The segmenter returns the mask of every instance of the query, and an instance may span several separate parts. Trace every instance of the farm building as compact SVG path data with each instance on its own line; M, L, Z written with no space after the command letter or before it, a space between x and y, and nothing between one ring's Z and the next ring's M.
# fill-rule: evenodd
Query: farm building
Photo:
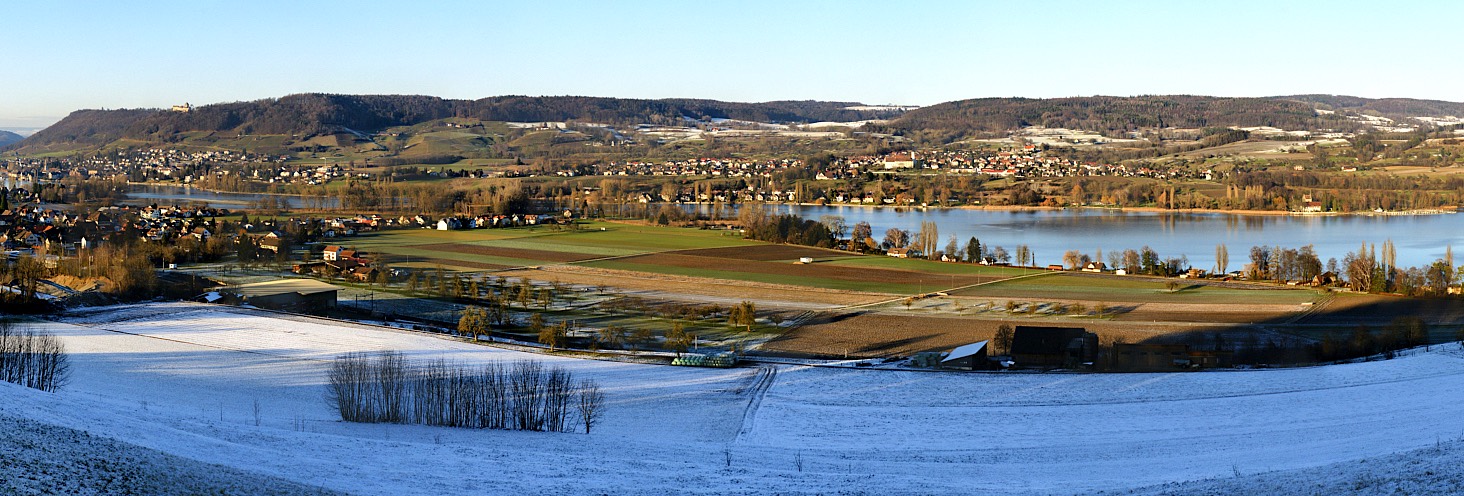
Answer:
M1034 326L1016 326L1011 346L1012 359L1016 367L1049 369L1056 368L1077 368L1093 362L1097 358L1098 340L1096 334L1088 332L1083 328Z
M918 250L906 247L897 247L887 250L886 254L891 257L902 258L908 258L914 256L918 257Z
M956 347L942 359L938 365L942 368L949 368L967 370L973 370L990 368L990 361L988 357L988 341L981 341Z
M1129 344L1117 343L1112 346L1111 369L1119 371L1170 371L1179 369L1231 367L1232 362L1232 353L1227 351L1201 350L1194 350L1187 344Z
M1234 353L1232 351L1210 350L1192 350L1189 351L1189 356L1191 363L1191 367L1200 368L1228 368L1233 367L1233 357Z
M1188 368L1190 364L1189 355L1189 345L1181 344L1136 344L1114 343L1112 353L1112 366L1114 370L1131 371L1164 371Z
M336 305L338 287L330 284L310 279L285 279L272 281L227 287L219 291L225 298L226 302L243 305L250 305L261 308L293 312L319 314Z

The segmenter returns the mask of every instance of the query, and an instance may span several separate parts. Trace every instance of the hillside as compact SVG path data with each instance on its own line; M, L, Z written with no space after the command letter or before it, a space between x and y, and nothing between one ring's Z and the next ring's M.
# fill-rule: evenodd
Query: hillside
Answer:
M1338 116L1318 116L1310 103L1272 98L1230 98L1181 95L1124 97L1100 96L1049 99L1007 98L984 98L949 102L909 111L886 126L890 131L908 134L923 133L953 137L983 133L999 133L1020 127L1031 126L1093 130L1112 135L1148 127L1170 127L1193 128L1237 126L1270 126L1293 129L1339 128L1348 124Z
M354 494L535 493L664 494L694 488L700 493L838 492L852 487L871 494L1031 494L1119 492L1185 493L1158 485L1197 481L1201 493L1274 494L1275 482L1296 473L1298 483L1373 493L1392 485L1360 481L1426 459L1434 449L1444 456L1410 492L1428 494L1429 481L1448 488L1460 478L1455 426L1464 385L1459 348L1439 346L1392 360L1297 369L1155 374L961 374L767 365L763 368L706 369L593 360L527 353L424 334L200 304L153 304L92 309L41 325L61 338L72 354L72 383L56 394L0 385L0 417L73 429L199 463L181 466L192 474L211 464L235 468L214 480L311 485ZM475 365L534 358L602 383L609 401L603 420L590 435L343 422L323 399L329 360L343 352L397 350L414 360L440 360ZM57 478L87 473L88 466L56 465ZM25 443L34 438L18 432L8 442Z
M0 147L6 146L20 141L25 138L18 134L8 131L0 130Z
M82 148L105 145L123 137L127 128L137 121L159 113L155 110L143 109L120 109L116 110L80 110L73 112L61 121L38 132L17 143L11 145L5 149L20 148L25 152L51 151L57 148ZM26 151L24 147L33 142L36 146Z
M568 122L608 125L625 133L638 126L678 127L723 120L775 123L843 122L879 119L862 130L897 135L931 145L967 138L1001 136L1012 130L1032 126L1093 131L1111 138L1126 138L1129 132L1159 128L1208 128L1267 126L1291 130L1366 131L1379 120L1359 114L1381 115L1399 121L1410 118L1464 116L1464 103L1397 98L1375 99L1329 95L1302 95L1256 98L1241 98L1186 95L1102 96L1044 99L1022 98L982 98L948 102L906 111L862 105L854 102L786 101L747 103L678 98L653 100L573 96L498 96L474 100L457 100L417 95L365 95L299 94L278 98L207 105L185 112L154 110L81 110L18 143L0 144L0 148L25 154L50 153L158 143L288 154L332 151L340 156L372 152L374 158L425 154L427 146L406 153L407 142L397 147L366 135L384 131L396 137L431 142L458 140L443 156L500 158L547 155L566 156L587 151L619 133L582 127L561 133L546 129L535 137L533 129L494 127L493 122ZM476 129L471 133L427 136L455 125Z
M341 132L371 132L394 126L410 126L437 119L460 117L492 121L578 121L620 125L681 123L685 119L730 119L764 122L805 122L893 117L898 112L846 110L855 102L786 101L758 103L743 103L685 99L649 100L569 96L544 97L502 96L473 100L454 100L414 95L357 95L297 94L275 99L205 105L186 113L157 110L82 110L14 146L21 153L52 151L65 147L82 148L102 145L121 139L167 143L182 133L201 132L234 135L281 135L303 137Z
M1280 96L1273 98L1309 103L1328 110L1362 112L1372 112L1396 119L1412 117L1431 117L1464 116L1464 103L1433 100L1398 98L1371 99L1351 96L1310 94L1306 95Z

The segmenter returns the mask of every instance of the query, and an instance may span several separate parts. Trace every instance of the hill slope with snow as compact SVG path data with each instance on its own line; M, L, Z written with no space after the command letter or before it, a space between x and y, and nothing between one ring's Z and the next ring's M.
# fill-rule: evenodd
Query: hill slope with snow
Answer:
M59 394L0 387L0 415L80 430L191 460L357 494L524 493L572 494L757 493L1085 493L1099 491L1162 493L1189 487L1226 492L1303 482L1342 487L1367 473L1342 470L1364 459L1462 458L1456 444L1437 444L1464 434L1457 421L1464 412L1464 360L1456 346L1388 361L1305 369L1168 374L984 374L878 371L803 367L715 370L574 359L524 353L422 334L200 304L153 304L100 309L44 325L72 351L74 381ZM593 434L521 432L342 423L324 400L325 368L336 353L398 349L413 359L440 358L468 364L534 358L600 381L608 395L607 417ZM1441 476L1459 478L1464 468Z

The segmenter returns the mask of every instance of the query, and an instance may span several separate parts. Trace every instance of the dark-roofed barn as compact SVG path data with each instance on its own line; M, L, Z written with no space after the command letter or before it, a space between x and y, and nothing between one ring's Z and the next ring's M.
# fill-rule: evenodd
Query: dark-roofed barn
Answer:
M1060 368L1077 368L1093 362L1097 358L1098 342L1097 335L1082 328L1035 326L1017 326L1014 331L1011 349L1012 359L1016 367L1049 369Z
M250 305L261 308L300 313L321 314L336 305L339 287L326 283L309 279L285 279L279 280L228 287L219 291L231 302Z

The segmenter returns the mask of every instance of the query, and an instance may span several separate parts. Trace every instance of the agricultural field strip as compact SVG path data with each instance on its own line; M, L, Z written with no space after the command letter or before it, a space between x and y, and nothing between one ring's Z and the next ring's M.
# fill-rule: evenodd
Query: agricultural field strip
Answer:
M1297 305L1314 301L1319 297L1317 293L1306 290L1282 289L1233 289L1204 286L1171 292L1158 282L1138 281L1131 282L1113 281L1111 287L1108 280L1096 280L1053 273L1044 278L1013 278L990 284L984 284L951 292L954 296L985 297L1050 298L1092 301L1159 303L1187 303Z
M546 265L539 270L553 274L549 278L584 285L624 288L629 294L681 301L688 300L728 305L749 300L756 302L761 307L792 307L815 310L832 309L855 302L863 302L886 297L881 293L834 289L734 279L720 279L699 275L682 275L660 272L623 270L585 265ZM502 273L506 277L542 278L542 274L536 271L512 270Z
M813 287L827 289L888 293L915 293L919 291L918 286L912 283L884 283L872 280L826 278L772 270L746 271L744 266L723 270L704 267L690 267L662 264L632 262L622 259L607 261L595 261L583 263L588 266L607 269L695 277L795 286ZM725 266L725 264L716 264L713 266Z
M951 283L976 282L977 276L950 276L900 270L843 267L815 264L791 264L752 260L729 261L722 258L670 253L659 253L617 259L621 262L646 266L658 266L714 270L757 274L780 275L825 279L834 279L860 283L881 284L926 285L934 289Z
M983 281L978 281L964 286L960 286L942 290L940 291L954 294L959 291L986 285L1013 280L1013 279L1034 278L1049 274L1037 273L1035 274L1029 274L1013 276L1008 278ZM900 303L906 299L903 297L844 307L844 309L869 308Z
M664 253L672 254L754 261L791 261L806 257L817 259L826 259L832 257L859 257L860 255L852 253L797 245L777 244L758 244L760 245L726 247L722 248L707 248L671 251Z
M410 247L419 250L491 257L495 259L511 259L534 260L555 263L582 261L600 257L593 255L578 254L570 252L500 247L483 245L454 243L441 243L443 244L420 245Z
M818 262L822 264L826 264L849 267L866 267L920 272L934 274L952 274L961 275L966 274L997 278L1048 272L1029 269L985 266L976 264L941 262L912 259L902 259L884 256L870 255L868 256L851 256Z

